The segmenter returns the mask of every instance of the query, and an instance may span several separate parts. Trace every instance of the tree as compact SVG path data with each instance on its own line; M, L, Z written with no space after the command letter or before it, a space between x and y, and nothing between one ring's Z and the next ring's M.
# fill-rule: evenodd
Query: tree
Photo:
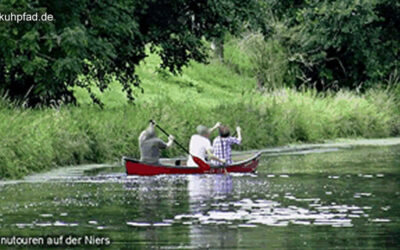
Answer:
M399 65L400 30L398 28L400 24L400 3L396 1L379 0L361 1L341 1L324 2L315 4L301 10L296 18L307 35L297 43L298 49L293 50L302 55L306 62L302 66L304 71L314 82L318 82L320 88L325 88L327 83L339 87L357 88L363 83L367 88L388 77Z
M399 68L400 50L400 2L393 0L334 0L330 1L320 0L300 0L282 1L273 0L264 2L265 14L265 20L271 20L271 12L274 17L279 19L281 24L285 24L288 30L287 35L279 36L279 43L288 49L291 64L301 69L302 75L296 83L298 87L305 83L316 87L321 90L329 88L335 89L345 87L353 89L365 88L382 83ZM264 33L267 38L273 37L276 31L272 25L268 33Z
M111 78L115 77L120 81L130 100L134 99L132 86L140 86L140 80L135 73L135 67L146 57L145 49L148 44L153 52L158 53L162 60L161 67L177 73L191 60L206 62L208 53L204 41L219 37L226 32L235 32L240 24L250 16L255 5L254 1L228 0L215 1L181 0L81 0L57 1L3 0L0 4L0 13L24 13L41 15L47 13L54 16L55 22L0 22L0 79L1 89L6 90L13 99L26 99L30 105L48 104L53 100L75 101L70 88L77 85L90 90L88 82L78 80L80 75L94 77L101 92L106 89Z
M250 64L253 70L253 73L256 77L258 90L270 90L279 89L285 86L289 86L289 83L294 81L290 78L291 74L289 68L289 62L285 48L279 43L279 39L275 38L274 36L266 40L264 36L260 33L250 33L242 40L242 46L247 55L250 60Z

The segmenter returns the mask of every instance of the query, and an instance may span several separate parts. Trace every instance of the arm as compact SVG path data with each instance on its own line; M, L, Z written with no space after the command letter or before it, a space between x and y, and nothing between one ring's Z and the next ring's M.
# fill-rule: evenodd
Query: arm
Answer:
M241 143L242 139L241 128L238 126L236 129L238 137L237 136L238 141L240 141Z
M139 137L139 142L141 142L145 139L146 133L146 131L142 131Z
M218 122L214 125L215 126L210 129L210 134L212 132L221 126L221 124L222 123Z
M226 163L226 160L225 159L221 159L217 157L214 155L213 154L210 149L205 150L207 151L207 155L208 155L210 159L218 161L222 163Z

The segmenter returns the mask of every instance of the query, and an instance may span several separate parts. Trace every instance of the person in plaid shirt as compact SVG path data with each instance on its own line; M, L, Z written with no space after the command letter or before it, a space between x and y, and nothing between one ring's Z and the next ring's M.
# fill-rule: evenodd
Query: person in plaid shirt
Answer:
M226 163L224 164L218 161L212 160L211 163L218 166L223 165L228 165L232 163L231 152L231 146L234 144L240 144L242 139L241 132L241 128L239 127L236 128L237 133L238 137L237 138L232 136L230 136L230 131L228 127L226 126L220 126L219 131L219 136L214 139L213 144L213 152L216 157L226 160Z

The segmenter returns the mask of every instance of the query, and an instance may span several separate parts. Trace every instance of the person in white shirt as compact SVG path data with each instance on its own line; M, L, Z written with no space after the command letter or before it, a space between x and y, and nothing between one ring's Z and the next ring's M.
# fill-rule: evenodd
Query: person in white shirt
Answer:
M187 166L197 166L197 165L193 160L191 156L192 155L197 157L203 160L204 161L206 161L206 155L208 159L209 160L213 160L218 161L224 164L226 162L224 159L220 159L214 155L213 156L212 150L212 146L209 138L212 131L213 131L218 128L221 124L219 121L214 127L210 129L203 125L199 125L197 128L197 132L198 134L193 135L190 140L189 149L190 154L188 159Z

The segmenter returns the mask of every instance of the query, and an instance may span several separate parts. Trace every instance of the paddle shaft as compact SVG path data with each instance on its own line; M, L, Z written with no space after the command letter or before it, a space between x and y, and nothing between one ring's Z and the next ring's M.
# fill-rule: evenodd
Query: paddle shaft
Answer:
M161 131L167 136L169 137L171 135L167 132L156 123L152 120L150 122L152 123ZM177 145L184 151L188 154L190 154L190 152L184 147L174 139L173 141L174 141L176 145Z

